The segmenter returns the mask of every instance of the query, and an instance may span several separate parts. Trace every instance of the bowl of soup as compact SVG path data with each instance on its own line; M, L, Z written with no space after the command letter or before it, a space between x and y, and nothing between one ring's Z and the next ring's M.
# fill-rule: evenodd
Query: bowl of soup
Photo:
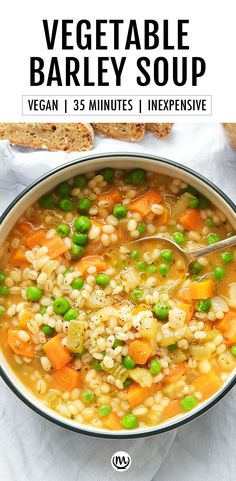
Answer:
M165 159L139 154L122 153L90 156L58 168L40 178L18 196L1 217L0 278L0 345L1 375L13 392L30 407L49 420L79 433L112 438L149 436L180 426L208 410L230 390L235 382L236 352L236 250L232 248L205 256L192 263L187 271L177 250L161 241L152 240L152 236L158 235L172 240L187 251L212 244L232 235L236 228L235 206L228 197L209 181L190 169Z

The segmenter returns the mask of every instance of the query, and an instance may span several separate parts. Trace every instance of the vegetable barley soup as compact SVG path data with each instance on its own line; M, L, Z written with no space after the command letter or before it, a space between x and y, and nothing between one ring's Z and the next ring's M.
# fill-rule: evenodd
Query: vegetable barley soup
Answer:
M232 249L212 254L192 263L187 274L177 250L168 248L160 241L147 240L140 243L134 240L159 233L170 238L188 250L207 244L211 244L232 235L232 228L223 214L205 198L180 179L167 177L142 170L122 171L105 168L99 172L81 175L62 183L27 210L11 232L1 251L0 280L0 342L6 359L21 381L48 407L77 422L111 430L144 428L156 425L179 414L188 412L219 390L236 364L236 251Z

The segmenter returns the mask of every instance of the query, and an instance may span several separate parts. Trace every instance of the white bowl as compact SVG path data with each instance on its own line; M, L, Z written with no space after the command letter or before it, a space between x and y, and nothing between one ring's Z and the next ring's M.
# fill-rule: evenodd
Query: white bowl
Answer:
M53 170L41 177L22 192L9 206L0 218L0 243L4 242L8 234L27 207L31 206L36 200L62 182L76 175L99 170L105 167L109 167L121 169L128 169L137 167L176 178L177 177L194 187L221 210L236 230L236 206L226 195L212 183L199 174L186 167L171 161L149 155L132 153L110 153L110 154L87 156ZM131 438L155 435L175 428L195 418L209 409L219 401L233 386L236 380L236 369L231 373L221 389L208 399L201 403L189 413L179 415L156 426L134 430L127 432L127 430L115 431L100 429L68 419L48 408L31 392L24 386L8 364L2 352L0 350L0 374L12 391L26 404L36 412L52 422L76 432L106 438Z

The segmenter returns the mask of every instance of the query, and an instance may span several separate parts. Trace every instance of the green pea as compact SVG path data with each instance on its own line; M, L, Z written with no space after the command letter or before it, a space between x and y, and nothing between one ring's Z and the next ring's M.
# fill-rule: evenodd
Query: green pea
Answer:
M198 198L193 198L189 200L188 205L191 209L194 209L198 207L200 202Z
M68 236L70 232L70 227L66 224L59 224L56 228L56 232L59 236L63 238Z
M189 411L196 407L198 403L198 401L196 397L192 395L187 395L189 396L185 396L180 402L180 404L183 410L185 411Z
M5 275L2 273L0 273L0 283L4 282L5 278Z
M91 403L94 399L94 395L93 391L92 391L88 389L82 392L82 400L86 403Z
M200 209L205 209L209 208L210 204L209 200L204 197L200 197L199 200L199 205Z
M86 186L88 182L87 178L83 175L79 175L75 177L74 182L75 187L82 189Z
M102 371L102 368L100 363L97 359L93 359L91 363L92 368L93 368L98 372Z
M43 324L41 327L41 329L47 336L51 336L54 332L54 328L51 327L47 325Z
M101 405L98 410L98 414L102 417L108 416L111 412L112 410L111 406L107 405Z
M219 280L223 280L223 279L225 276L225 269L223 267L219 266L217 266L214 270L214 275L215 279Z
M142 234L146 232L147 228L146 224L143 222L139 223L137 226L137 230L138 230L140 234Z
M39 312L42 316L43 315L46 313L47 309L47 307L43 306L41 306Z
M131 300L136 303L137 302L138 302L142 299L144 294L143 290L139 289L135 289L131 292L130 296Z
M170 353L171 352L175 351L175 350L177 346L175 345L177 344L171 344L168 346L167 347Z
M143 169L139 169L139 168L131 171L130 177L132 184L136 185L140 185L144 183L146 181L146 177L147 177L146 173Z
M64 317L64 321L67 321L68 322L72 320L76 320L78 317L78 311L76 309L72 308L71 308L65 313Z
M169 266L167 264L163 263L161 264L160 264L158 268L159 272L160 273L162 277L166 277L168 275L169 271Z
M2 306L0 306L0 316L2 316L5 312L5 308Z
M69 184L66 182L62 182L62 183L58 185L56 189L56 193L61 197L67 197L70 193L70 189L71 191Z
M150 373L154 376L158 374L161 370L162 367L160 361L156 359L152 359L150 362L150 366L149 369Z
M131 369L135 367L136 365L135 361L129 356L128 355L124 357L123 362L123 366L127 369Z
M138 261L136 265L138 270L143 271L145 271L147 266L146 267L146 263L142 261Z
M156 273L158 269L156 268L158 267L153 264L151 264L147 266L146 271L148 275L150 275Z
M182 232L176 232L173 234L173 238L175 242L179 245L181 245L185 243L186 242L186 238Z
M126 413L122 416L121 421L121 423L124 428L127 429L133 429L137 427L138 427L139 422L137 417L134 414L130 413Z
M226 264L231 263L233 260L233 253L229 252L223 252L221 255L221 259L225 265Z
M207 219L206 219L205 223L208 228L215 227L215 221L214 223L213 219L209 219L211 218Z
M85 246L88 242L88 235L84 233L80 233L74 232L72 236L72 242L75 244Z
M54 202L53 197L49 194L45 194L47 195L42 196L39 202L41 206L45 209L50 209L54 207Z
M216 233L210 233L207 237L207 241L209 245L219 242L221 239L220 235Z
M73 204L71 200L67 198L64 198L60 199L60 200L58 204L59 207L62 211L67 212L71 211L73 208Z
M208 312L210 309L212 305L212 303L210 299L202 299L197 302L195 306L197 311L202 312Z
M97 284L100 286L106 286L108 285L110 281L110 277L106 274L100 273L102 274L98 274L95 279Z
M170 249L166 249L162 250L160 254L160 258L165 261L170 263L171 262L173 261L173 251Z
M194 261L191 265L191 273L197 275L201 272L202 268L202 266L198 261Z
M68 300L64 297L58 297L60 298L56 298L53 303L53 311L57 314L59 314L64 315L70 308L70 304Z
M116 338L115 339L115 340L112 347L113 347L114 350L116 347L122 346L124 345L124 341L120 340Z
M92 202L88 197L84 197L80 199L77 205L77 208L79 212L83 214L84 213L88 213L89 210L92 204Z
M75 278L71 284L71 286L72 288L77 290L81 290L84 284L84 279L82 277L79 277Z
M84 253L84 247L81 246L73 243L71 246L70 252L72 260L73 259L79 259Z
M231 348L231 354L234 356L236 356L236 345L233 345Z
M162 320L167 318L169 313L170 307L168 304L162 301L161 301L153 306L153 310L157 318L161 319Z
M43 290L36 286L28 286L26 290L26 296L29 301L36 302L41 299L41 298L43 294Z
M122 205L116 205L113 210L113 214L117 219L121 219L125 217L126 217L127 213L128 210L126 206Z
M134 250L130 251L130 256L133 260L137 260L139 257L139 252L137 250Z
M74 228L79 232L88 232L91 227L91 222L89 218L85 216L79 216L81 217L77 217L74 222Z
M114 173L113 169L109 168L105 168L101 170L100 173L103 177L106 182L108 183L112 183L114 179Z
M196 196L197 196L198 192L197 193L196 189L189 185L185 190L184 188L184 192L190 193L191 195Z
M133 384L133 380L129 378L127 378L123 383L124 388L128 388L129 386Z

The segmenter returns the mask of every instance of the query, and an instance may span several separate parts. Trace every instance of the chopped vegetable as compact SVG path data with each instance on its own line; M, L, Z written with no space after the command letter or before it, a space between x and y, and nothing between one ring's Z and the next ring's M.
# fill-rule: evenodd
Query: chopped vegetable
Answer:
M84 257L78 262L77 267L79 271L80 271L82 275L86 274L89 267L92 266L96 267L97 272L101 272L106 270L107 267L103 257L97 256L93 255L95 256L88 256Z
M43 347L44 350L51 363L52 367L55 369L60 369L71 361L71 357L69 351L62 344L62 340L60 335L56 335L44 344Z
M46 231L43 229L38 229L34 231L29 235L27 236L26 240L26 244L29 249L31 249L36 246L41 246L45 242L46 236Z
M9 264L12 266L18 267L27 265L28 263L28 262L25 256L25 248L23 247L19 247L18 249L14 250L9 258Z
M179 223L186 229L190 231L196 231L198 232L202 230L204 226L204 221L201 215L201 211L198 209L193 208L195 209L188 209L184 214L183 213L179 219Z
M83 349L84 338L85 332L85 328L84 321L76 319L72 319L70 322L68 329L67 346L69 350L75 353L82 353Z
M108 415L109 416L104 417L103 422L103 427L109 430L119 430L122 428L120 419L118 415L115 413L113 412Z
M127 397L127 399L131 407L133 408L144 402L149 396L151 396L157 392L161 387L159 384L155 383L156 384L153 384L149 387L142 387L138 384L133 384L129 387Z
M161 202L162 198L160 194L156 191L149 191L130 202L129 207L129 211L132 211L137 212L143 216L141 217L145 217L152 212L151 209L153 205L154 204L158 204Z
M81 381L81 373L78 371L72 366L67 365L53 372L51 376L56 386L60 389L64 391L70 391L78 387L80 387Z
M203 374L192 381L192 384L195 390L195 391L200 392L202 396L202 400L206 399L212 395L218 390L221 388L222 384L221 380L219 378L214 372L213 370L205 374Z
M207 299L212 297L213 295L213 291L214 287L213 282L212 280L206 280L208 281L196 282L192 283L190 287L190 294L192 299Z
M164 408L162 418L163 416L163 420L165 420L173 417L179 414L182 414L183 412L179 400L173 400Z
M52 259L54 259L60 256L69 250L68 249L68 248L64 241L58 236L57 235L52 238L45 241L43 245L45 245L46 246L48 250L47 255Z
M145 339L138 339L130 342L128 349L128 353L131 358L138 364L146 364L146 363L151 356L152 354L152 349L151 349L149 341Z
M120 190L116 188L115 188L104 194L99 194L98 199L99 203L101 201L103 201L108 204L106 208L109 208L110 211L114 209L112 208L117 204L123 203L122 202L123 198Z
M19 330L15 329L8 329L7 336L7 338L8 344L15 354L25 357L30 357L30 358L34 356L34 347L31 340L27 342L23 340L19 337Z
M177 381L178 380L187 372L188 368L187 364L185 363L181 363L183 364L179 364L172 368L170 372L166 377L165 375L164 382L166 384L171 384Z

